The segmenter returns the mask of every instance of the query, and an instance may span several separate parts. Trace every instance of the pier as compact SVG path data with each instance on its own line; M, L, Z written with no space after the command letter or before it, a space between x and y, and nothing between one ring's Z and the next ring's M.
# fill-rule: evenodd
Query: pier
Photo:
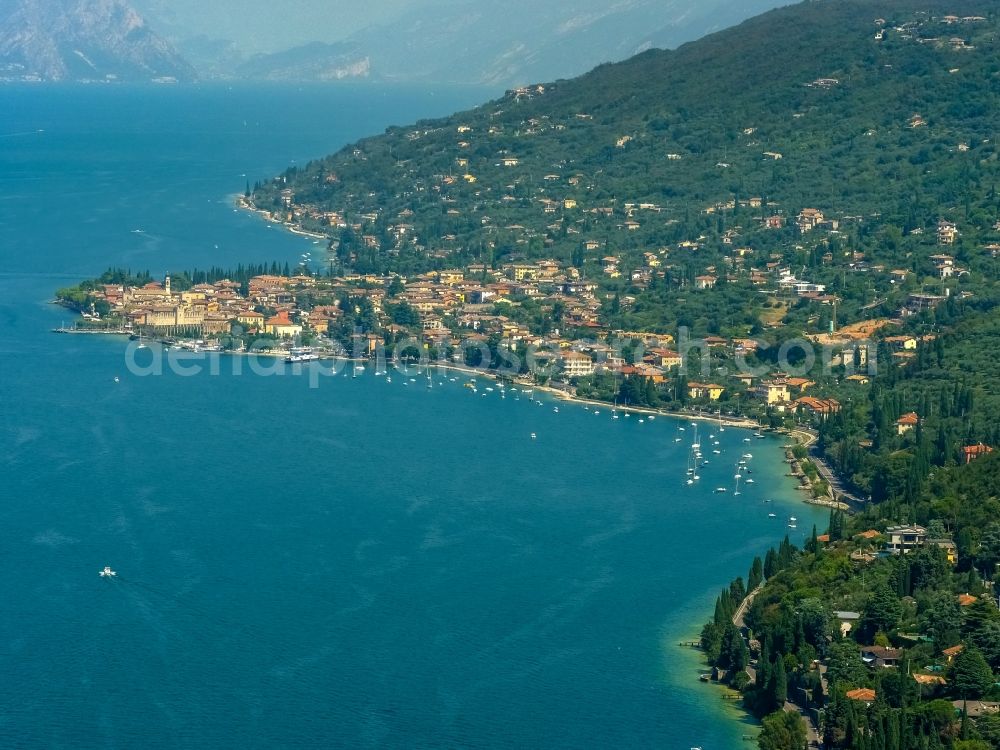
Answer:
M109 329L79 328L62 326L57 328L52 329L52 332L64 334L89 334L112 335L133 335L133 331L122 329Z

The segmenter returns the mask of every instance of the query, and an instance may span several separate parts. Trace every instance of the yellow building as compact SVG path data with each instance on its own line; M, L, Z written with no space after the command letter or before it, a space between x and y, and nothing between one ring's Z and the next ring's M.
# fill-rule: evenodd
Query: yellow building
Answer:
M689 393L689 397L693 399L707 398L712 401L718 400L721 396L725 389L723 386L715 384L708 384L689 382L688 385Z
M265 333L270 333L280 338L285 337L291 338L301 334L302 326L291 321L286 313L283 312L269 319L265 323Z
M253 327L262 328L265 320L265 316L257 311L249 310L238 314L236 319L240 323L248 327Z
M756 395L768 405L787 403L790 399L787 382L779 380L777 381L768 381L760 383L755 389Z

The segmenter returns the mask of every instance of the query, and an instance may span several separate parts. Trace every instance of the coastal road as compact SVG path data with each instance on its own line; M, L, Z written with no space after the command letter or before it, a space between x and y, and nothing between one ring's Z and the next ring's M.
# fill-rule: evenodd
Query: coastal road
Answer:
M849 504L856 510L863 510L868 501L845 488L844 484L838 476L819 455L815 446L819 435L813 430L802 427L789 431L789 435L795 438L807 448L809 458L816 467L820 475L828 484L835 499Z
M807 729L807 739L809 748L816 748L820 747L820 736L817 728L812 721L810 715L805 712L801 707L790 701L786 701L783 710L790 713L797 713L804 719Z
M740 604L733 616L732 620L734 625L738 628L743 628L745 624L744 619L746 613L754 598L762 589L765 584L762 583L750 592L749 592Z
M817 469L820 475L826 480L830 487L835 499L848 503L858 509L863 509L868 501L846 489L840 479L818 455L814 448L810 448L809 453L810 459Z

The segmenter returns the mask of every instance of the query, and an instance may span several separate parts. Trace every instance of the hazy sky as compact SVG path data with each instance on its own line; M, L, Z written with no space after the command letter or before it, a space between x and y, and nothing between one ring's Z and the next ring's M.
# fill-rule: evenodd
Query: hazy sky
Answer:
M199 33L212 37L234 40L245 52L274 51L310 41L336 41L361 28L392 19L405 9L431 4L431 0L285 0L279 3L271 0L133 0L134 6L144 14L155 29L171 36L189 36ZM434 4L444 4L449 0L434 0ZM567 0L544 0L548 2L563 2Z

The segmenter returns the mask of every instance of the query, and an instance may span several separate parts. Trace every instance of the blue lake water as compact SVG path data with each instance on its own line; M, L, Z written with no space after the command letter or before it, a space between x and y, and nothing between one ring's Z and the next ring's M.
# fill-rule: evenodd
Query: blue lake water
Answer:
M609 411L543 403L461 387L466 377L440 373L429 390L423 377L323 377L315 389L304 374L234 374L232 358L219 361L219 374L136 376L126 370L123 340L50 334L69 314L49 303L55 288L119 264L153 271L299 258L313 244L232 209L231 195L250 182L392 125L473 105L490 92L359 87L293 90L208 88L0 88L0 581L0 747L582 747L735 748L747 729L727 716L714 688L697 683L698 657L676 643L695 637L720 588L784 535L787 515L798 515L797 543L827 514L798 503L776 440L742 441L747 432L727 428L698 485L685 486L686 443L674 420L610 419ZM711 491L732 482L733 464L750 449L755 482L738 497ZM104 564L119 570L117 581L97 577Z

